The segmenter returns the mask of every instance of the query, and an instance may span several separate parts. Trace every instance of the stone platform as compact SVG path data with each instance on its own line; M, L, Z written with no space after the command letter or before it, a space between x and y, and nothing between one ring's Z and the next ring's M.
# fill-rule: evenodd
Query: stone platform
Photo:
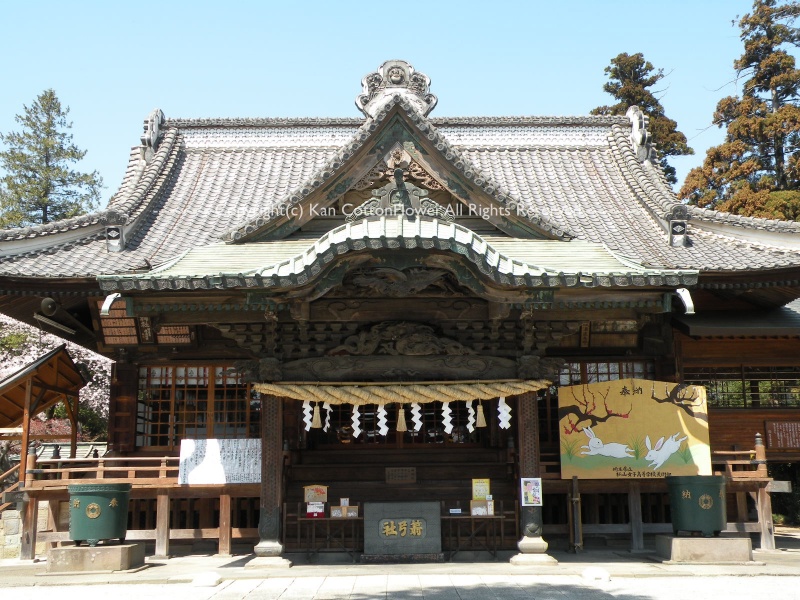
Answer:
M74 573L128 571L144 566L145 550L145 544L123 544L91 547L85 546L70 546L47 549L47 573L69 574Z
M655 539L656 543L656 550L658 557L670 563L717 564L740 564L753 562L752 544L750 538L690 537L679 537L668 535L657 535Z

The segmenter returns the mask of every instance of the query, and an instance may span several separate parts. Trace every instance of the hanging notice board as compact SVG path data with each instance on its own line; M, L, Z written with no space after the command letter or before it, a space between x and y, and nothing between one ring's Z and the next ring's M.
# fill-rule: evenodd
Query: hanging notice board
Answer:
M261 465L261 439L223 439L189 440L181 440L179 468L179 484L190 485L237 483L260 483Z
M766 435L766 443L768 448L773 449L796 449L800 448L800 422L782 421L765 421Z

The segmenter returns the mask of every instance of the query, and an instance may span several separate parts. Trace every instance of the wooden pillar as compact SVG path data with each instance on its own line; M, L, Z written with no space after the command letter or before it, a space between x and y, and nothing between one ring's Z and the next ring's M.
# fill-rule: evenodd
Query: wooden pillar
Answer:
M528 392L517 397L517 417L519 445L519 471L520 477L540 477L540 460L538 426L537 393ZM516 565L528 565L532 563L545 564L554 564L558 562L546 553L548 545L542 538L542 507L520 506L520 524L523 538L517 543L521 553L511 558L510 563Z
M160 488L157 491L156 520L156 530L155 557L162 558L167 558L169 555L169 539L170 529L169 525L170 519L170 502L168 489Z
M258 558L277 559L284 562L280 557L283 552L283 546L280 541L281 511L280 503L283 484L283 451L282 447L283 419L283 399L266 394L262 396L261 419L261 439L262 453L259 521L259 543L253 548Z
M758 489L756 501L761 537L761 548L767 550L774 550L775 546L771 499L770 495L765 485L760 485ZM755 437L755 461L757 465L757 471L762 478L768 478L766 452L761 434L757 433Z
M75 395L72 403L71 417L72 415L71 424L70 451L69 458L76 458L78 427L79 401L79 396ZM65 404L69 404L69 399L67 396L64 400Z
M229 493L221 493L219 500L219 529L218 554L225 556L231 556L232 533L231 524L231 497Z
M20 469L18 479L22 488L28 480L27 467L28 450L30 441L30 420L32 393L32 379L29 375L26 382L25 395L23 409L22 428L22 432L20 454Z
M644 550L644 541L641 502L641 484L635 481L631 481L629 486L628 495L630 526L631 524L631 552L640 552Z
M765 485L759 487L757 494L757 508L760 531L760 546L762 550L775 550L774 532L771 499L770 495Z
M35 557L38 522L38 497L33 496L23 503L23 514L22 531L20 553L20 558L24 560L33 560ZM20 465L20 481L26 471L34 469L36 458L34 455L26 456L26 465ZM29 482L33 475L26 475L25 480Z

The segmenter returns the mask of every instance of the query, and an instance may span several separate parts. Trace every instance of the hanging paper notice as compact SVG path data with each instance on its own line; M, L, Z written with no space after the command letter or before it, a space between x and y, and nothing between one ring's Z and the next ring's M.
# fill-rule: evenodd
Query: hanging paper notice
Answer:
M259 483L261 478L261 439L218 439L196 440L183 439L181 443L179 463L179 484L184 485L222 484L229 483Z
M486 500L489 495L491 494L490 489L490 479L472 479L472 500Z

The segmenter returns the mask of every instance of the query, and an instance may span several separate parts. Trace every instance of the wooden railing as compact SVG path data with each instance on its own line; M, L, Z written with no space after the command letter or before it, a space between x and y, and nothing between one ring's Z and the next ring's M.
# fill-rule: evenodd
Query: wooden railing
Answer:
M14 475L19 473L19 465L16 465L4 473L0 475L0 498L2 498L2 493L7 492L11 492L17 490L20 486L19 478L12 484L7 486L3 486L3 483ZM15 503L8 502L4 503L0 502L0 514L2 512L14 504Z
M130 483L136 486L146 486L154 483L163 484L167 479L177 483L179 464L179 457L105 457L99 458L49 459L36 461L36 468L26 470L27 481L26 488L42 489L84 482L88 479L95 480L113 479L115 483Z
M216 539L218 543L219 554L230 555L233 539L258 540L257 527L235 527L232 518L237 500L259 497L260 484L231 484L181 485L178 481L179 457L116 457L37 460L31 455L26 471L24 490L28 499L23 518L23 542L20 555L27 560L34 557L36 540L51 543L69 541L69 535L50 506L50 531L36 532L36 521L39 501L59 502L68 500L68 486L76 484L131 483L131 511L136 503L145 503L150 518L143 528L139 523L127 531L126 539L133 541L155 541L155 556L168 556L170 540L198 541ZM170 524L171 516L190 504L202 504L202 514L199 523Z

